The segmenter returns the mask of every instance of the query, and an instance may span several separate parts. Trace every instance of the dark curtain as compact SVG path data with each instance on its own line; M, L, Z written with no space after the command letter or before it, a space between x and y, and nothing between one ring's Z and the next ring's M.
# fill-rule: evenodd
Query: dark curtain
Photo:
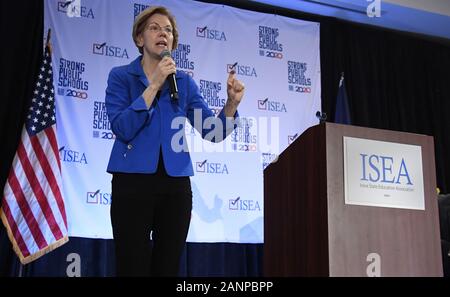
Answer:
M450 193L445 195L439 195L438 200L439 211L440 223L441 245L442 249L443 263L443 270L445 276L450 276Z
M433 41L420 37L327 19L321 23L322 109L329 115L334 114L340 72L344 71L353 125L423 134L434 136L437 178L437 185L444 194L450 192L450 156L446 153L450 148L450 138L447 133L450 129L450 120L446 114L450 109L450 45L442 41Z
M450 191L450 158L446 153L450 147L450 137L445 137L450 129L450 119L445 116L450 109L450 47L447 41L349 23L331 18L315 16L253 3L249 1L202 1L224 4L266 13L275 13L290 17L321 22L321 40L322 110L330 116L334 113L340 73L344 71L352 121L355 125L425 134L434 136L437 178L437 184L443 194ZM0 5L0 31L4 41L3 49L0 88L3 107L0 111L0 136L3 141L0 185L2 189L17 145L28 101L32 90L33 80L39 66L37 62L42 53L43 1L30 1L22 2L2 1ZM49 276L65 276L70 261L67 257L73 252L81 255L81 276L114 276L113 244L111 240L73 238L65 245L24 267L20 267L2 225L0 231L0 275ZM181 276L262 276L262 244L188 243L183 256L180 272Z
M42 37L43 25L43 1L14 2L10 1L0 1L0 34L2 41L0 60L1 69L0 92L1 103L0 114L0 137L2 144L0 148L1 161L0 176L0 186L3 195L3 188L20 138L20 134L26 113L27 106L33 91L34 79L38 73L39 61L43 52L43 41ZM15 275L19 267L2 223L0 221L0 275Z
M0 1L0 32L2 38L0 71L1 73L0 87L2 106L0 109L0 139L2 139L2 144L0 147L1 160L0 185L4 185L18 143L25 116L28 103L31 99L34 83L34 79L38 73L39 61L42 56L43 50L43 5L42 1L19 2L12 4L11 1Z

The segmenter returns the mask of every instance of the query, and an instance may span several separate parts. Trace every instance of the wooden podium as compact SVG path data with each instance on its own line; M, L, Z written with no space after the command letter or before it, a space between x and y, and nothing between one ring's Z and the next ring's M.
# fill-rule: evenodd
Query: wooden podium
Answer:
M264 172L264 276L270 277L289 276L370 276L370 265L378 261L379 276L442 276L442 266L435 170L434 141L430 136L337 124L324 123L308 129L278 157L277 162L270 164ZM422 146L422 157L425 210L406 209L345 204L344 193L344 173L343 140L344 136Z

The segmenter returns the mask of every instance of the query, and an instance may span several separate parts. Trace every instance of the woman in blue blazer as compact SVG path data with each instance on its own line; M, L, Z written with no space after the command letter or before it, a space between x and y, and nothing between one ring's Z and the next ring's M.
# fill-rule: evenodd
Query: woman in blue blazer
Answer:
M112 194L111 217L116 253L116 271L118 276L176 276L179 268L179 261L186 239L189 226L192 206L192 194L189 176L193 175L192 162L188 151L177 138L184 126L172 125L182 117L186 118L193 124L214 116L201 95L198 87L192 78L183 72L176 70L175 62L163 51L170 51L177 47L178 33L175 19L165 7L148 7L136 17L133 27L133 40L142 55L128 65L113 68L110 72L106 92L105 102L110 123L116 138L113 146L107 171L112 174ZM244 84L235 78L235 73L231 72L227 81L228 100L216 119L214 130L197 127L202 136L215 135L207 140L219 142L234 130L235 125L230 125L237 116L237 109L244 92ZM167 77L174 73L179 95L178 100L171 99Z

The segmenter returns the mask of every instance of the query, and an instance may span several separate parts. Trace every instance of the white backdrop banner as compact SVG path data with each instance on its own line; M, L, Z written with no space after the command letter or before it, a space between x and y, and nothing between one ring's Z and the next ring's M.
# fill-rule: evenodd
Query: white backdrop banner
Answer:
M122 1L88 0L65 1L45 0L45 32L51 27L52 36L59 144L70 236L93 238L112 238L109 210L111 202L111 175L105 172L114 139L107 116L104 101L107 78L112 67L130 63L139 53L131 37L133 21L140 12L149 6L162 5L168 8L176 18L179 29L179 45L172 55L177 64L178 71L185 71L196 81L207 104L218 113L226 102L226 80L229 72L234 65L238 78L247 86L244 98L239 108L242 124L221 144L212 144L203 141L192 127L186 126L186 133L196 175L191 178L193 193L193 210L188 242L218 242L263 243L263 169L307 128L318 123L315 114L321 107L319 24L268 14L258 13L215 4L208 4L187 0L141 1Z

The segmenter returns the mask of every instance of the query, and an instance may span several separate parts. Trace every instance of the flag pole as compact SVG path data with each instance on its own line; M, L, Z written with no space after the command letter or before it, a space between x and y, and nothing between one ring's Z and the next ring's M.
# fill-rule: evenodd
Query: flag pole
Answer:
M46 42L47 46L50 42L51 32L51 28L49 28L47 33Z
M49 28L47 32L46 43L46 47L48 47L50 52L51 55L52 50L50 41L51 35L51 28Z
M21 261L19 261L19 270L18 277L22 277L23 271L23 263L22 265Z

